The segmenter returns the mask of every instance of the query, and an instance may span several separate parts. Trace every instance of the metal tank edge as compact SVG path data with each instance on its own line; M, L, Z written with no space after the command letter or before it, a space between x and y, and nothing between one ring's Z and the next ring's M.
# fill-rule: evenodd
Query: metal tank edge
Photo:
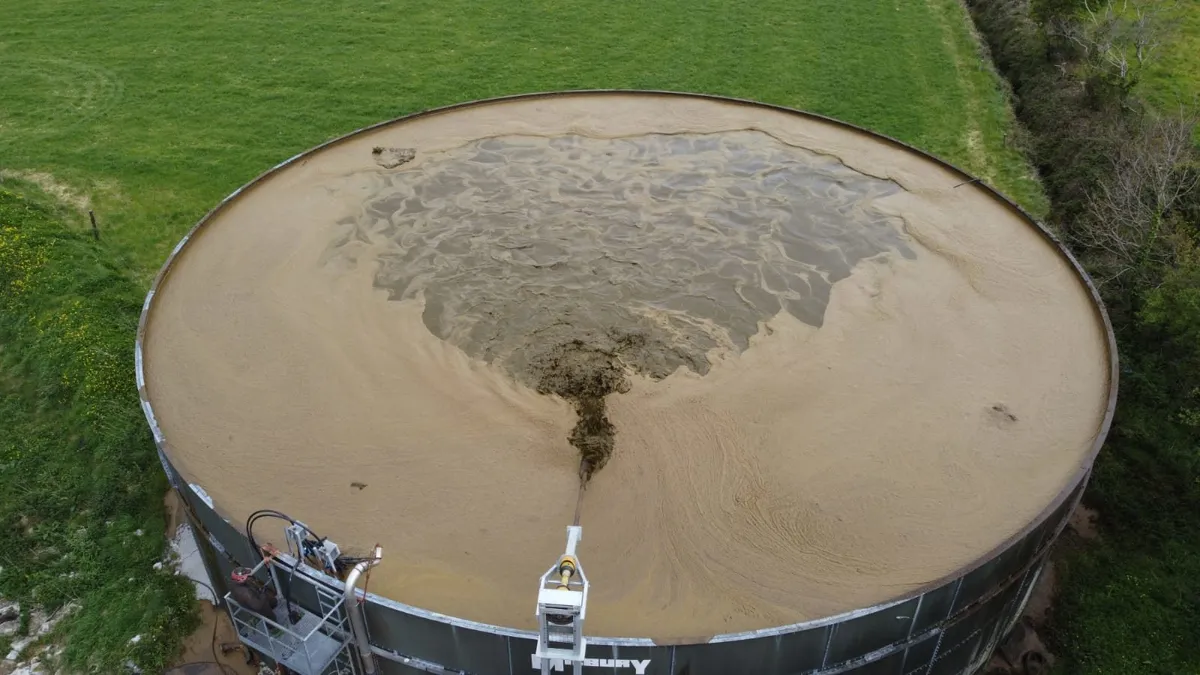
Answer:
M635 659L647 675L798 675L802 673L870 675L971 675L983 668L999 642L1019 618L1051 546L1081 498L1094 461L1108 433L1115 408L1119 374L1117 349L1112 327L1096 287L1076 259L1049 230L1000 192L954 165L893 138L839 120L778 105L716 95L650 90L580 90L523 94L479 100L422 111L359 129L293 156L240 187L209 211L177 244L157 274L144 301L135 344L135 370L140 401L167 476L184 503L211 577L222 590L235 561L247 563L252 555L244 534L219 512L201 486L189 484L170 463L170 446L158 425L146 390L143 365L143 342L154 295L192 235L243 192L296 161L361 134L418 117L510 100L613 94L694 97L771 109L835 124L901 147L962 176L1022 217L1071 265L1092 299L1093 308L1105 329L1109 358L1109 389L1105 415L1093 444L1074 477L1027 527L971 564L950 575L895 600L817 620L747 632L707 636L663 645L646 638L589 638L587 658L605 661L604 665L588 666L588 672L634 673ZM511 675L534 672L535 633L465 620L406 605L371 593L363 606L380 673L468 673L472 675ZM313 580L341 590L342 581L314 573ZM531 576L530 610L532 614L534 580Z

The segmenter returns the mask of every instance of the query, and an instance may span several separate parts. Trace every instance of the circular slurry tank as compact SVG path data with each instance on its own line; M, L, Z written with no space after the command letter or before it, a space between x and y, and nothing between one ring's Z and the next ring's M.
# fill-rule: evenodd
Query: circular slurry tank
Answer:
M1115 353L1105 313L1079 265L1038 224L979 180L903 144L836 121L766 105L704 96L649 92L577 92L512 97L431 110L356 132L286 161L222 202L176 248L147 299L137 346L139 389L168 474L207 535L204 548L215 575L251 558L239 524L256 508L285 511L353 552L382 543L386 561L372 573L366 616L383 672L532 673L535 580L558 556L578 507L584 534L579 554L590 580L588 672L707 673L968 673L978 669L1024 603L1044 554L1077 500L1109 423L1116 387Z

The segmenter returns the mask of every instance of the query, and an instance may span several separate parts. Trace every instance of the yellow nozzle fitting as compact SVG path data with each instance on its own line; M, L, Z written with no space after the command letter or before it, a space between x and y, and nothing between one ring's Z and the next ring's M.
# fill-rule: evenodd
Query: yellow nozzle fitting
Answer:
M564 556L560 561L558 567L558 571L561 580L559 586L562 590L568 588L570 579L574 574L577 568L577 563L573 557L569 556Z

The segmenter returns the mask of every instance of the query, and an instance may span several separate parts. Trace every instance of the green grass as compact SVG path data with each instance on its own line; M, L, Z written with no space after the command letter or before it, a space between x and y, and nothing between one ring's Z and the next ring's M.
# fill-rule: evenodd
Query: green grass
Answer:
M1140 92L1160 108L1172 110L1183 104L1195 107L1200 101L1200 0L1177 0L1168 10L1166 40L1142 76Z
M4 192L3 214L24 246L18 275L29 274L32 291L0 306L4 331L0 447L7 453L0 476L5 550L19 551L22 575L6 562L0 592L31 595L51 604L79 597L84 609L65 629L72 659L112 664L129 656L126 640L137 632L157 638L139 642L141 664L156 668L187 627L179 612L188 605L178 588L148 571L162 544L160 498L164 489L132 390L131 349L140 293L179 237L218 200L262 171L306 148L365 125L435 106L513 93L579 88L641 88L705 92L762 100L842 118L912 143L982 176L1040 216L1047 204L1029 166L1007 140L1012 125L999 80L982 59L959 0L659 0L653 3L560 1L254 2L167 3L144 0L86 3L57 0L7 0L0 17L0 168L68 186L91 200L104 235L100 246L72 234L83 230L79 216ZM40 523L30 534L14 524L24 515Z
M1200 631L1196 630L1200 616L1196 603L1200 587L1200 558L1197 554L1199 543L1194 535L1151 546L1141 537L1111 537L1070 554L1057 564L1063 572L1061 592L1057 605L1052 647L1062 660L1057 672L1066 675L1200 675Z
M657 88L733 95L802 108L852 121L900 138L980 173L1038 213L1045 206L1037 185L1018 153L1003 144L1009 121L996 77L982 66L958 0L755 0L709 0L596 3L582 0L292 3L231 2L191 3L125 2L92 4L54 0L7 0L0 35L0 167L44 171L93 193L98 215L114 239L129 249L141 275L158 266L178 237L216 201L266 168L312 145L362 126L430 107L511 93L572 88Z
M121 253L65 226L72 216L29 185L0 182L0 425L0 588L5 596L54 609L75 600L86 609L71 616L62 627L71 637L64 657L77 665L90 665L102 672L117 672L127 658L159 670L173 657L177 636L193 626L189 585L178 577L153 570L165 547L161 499L167 487L142 418L131 370L130 337L136 327L141 290L123 269ZM126 644L137 633L144 639L136 645Z

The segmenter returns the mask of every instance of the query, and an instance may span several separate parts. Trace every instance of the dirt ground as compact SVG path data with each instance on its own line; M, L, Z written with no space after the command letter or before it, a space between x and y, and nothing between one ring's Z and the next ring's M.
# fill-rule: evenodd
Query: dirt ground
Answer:
M165 535L169 538L173 537L180 524L186 521L186 516L182 509L182 503L178 495L174 489L168 489L163 501L166 519L166 524Z
M223 608L217 608L207 601L201 601L201 626L185 639L183 650L173 669L167 675L257 675L258 670L244 662L244 651L232 651L227 655L221 655L221 644L240 644L227 613ZM219 667L212 664L215 657L223 667ZM214 642L214 625L216 630Z
M257 669L244 663L244 651L231 651L227 656L221 653L221 644L235 645L240 644L227 612L207 601L200 601L201 625L185 639L183 648L174 668L168 671L168 675L257 675ZM171 538L182 523L186 522L186 515L175 490L169 490L163 500L167 522L166 535Z

